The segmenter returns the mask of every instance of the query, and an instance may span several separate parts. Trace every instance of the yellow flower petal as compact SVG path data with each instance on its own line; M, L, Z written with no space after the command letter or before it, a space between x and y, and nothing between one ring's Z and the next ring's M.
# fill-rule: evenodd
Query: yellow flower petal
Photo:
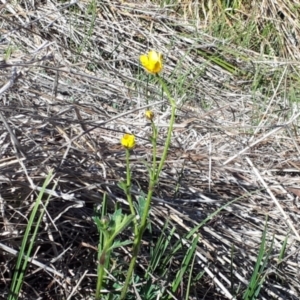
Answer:
M154 74L158 73L162 70L163 66L163 55L153 50L152 50L145 54L140 56L140 61L144 68L150 73Z
M149 110L146 110L145 112L145 116L148 120L152 121L154 117L154 115L153 111Z
M141 55L140 57L140 61L141 63L144 67L148 65L148 56L146 55Z
M124 134L122 138L121 139L121 144L124 148L131 149L135 146L135 136L131 134Z

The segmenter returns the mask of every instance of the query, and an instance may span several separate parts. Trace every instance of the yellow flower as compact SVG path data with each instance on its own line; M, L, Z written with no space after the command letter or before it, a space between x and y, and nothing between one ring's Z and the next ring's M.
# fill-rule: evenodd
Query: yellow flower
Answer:
M132 149L135 145L135 136L131 134L124 134L122 138L121 139L121 145L126 148L128 149Z
M152 121L154 117L154 115L153 111L149 110L146 110L145 112L145 116L148 120Z
M153 50L152 50L145 54L140 56L140 61L144 68L150 73L154 74L158 73L162 70L163 66L163 55L160 53Z

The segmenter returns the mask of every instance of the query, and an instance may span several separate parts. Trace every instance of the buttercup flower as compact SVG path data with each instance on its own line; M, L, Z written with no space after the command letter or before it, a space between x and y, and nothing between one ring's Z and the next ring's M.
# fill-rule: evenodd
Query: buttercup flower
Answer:
M146 110L145 112L145 116L148 120L152 121L154 117L154 115L153 111L149 110Z
M163 66L163 55L160 53L153 50L152 50L145 54L140 56L140 61L143 66L148 72L152 74L156 74L160 72L162 70Z
M131 134L124 134L122 138L121 139L121 145L126 148L128 149L132 149L135 145L135 136Z

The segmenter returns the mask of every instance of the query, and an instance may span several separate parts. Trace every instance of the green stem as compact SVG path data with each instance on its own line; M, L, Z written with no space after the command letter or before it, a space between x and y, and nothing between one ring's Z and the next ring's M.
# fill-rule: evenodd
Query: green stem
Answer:
M150 185L149 189L146 202L145 208L143 214L141 223L138 234L135 237L134 243L133 246L133 252L131 260L128 271L126 277L124 285L121 292L120 299L120 300L124 300L127 292L136 262L138 254L140 249L141 241L143 234L147 225L147 219L153 193L153 187L152 189Z
M154 187L156 183L155 181L151 179L150 182L148 193L147 197L144 211L142 217L139 233L139 238L140 236L139 242L140 242L143 235L145 229L147 225L147 218L149 213L151 201L154 189Z
M104 274L104 265L103 258L106 258L102 256L106 254L103 251L99 257L98 255L98 264L99 262L98 269L98 275L96 291L95 299L98 300L100 299L100 294L102 286Z
M129 165L130 157L130 150L128 149L126 149L126 175L127 179L126 186L126 191L127 200L129 204L130 210L132 215L136 215L135 209L134 209L132 197L131 192L131 180L130 163ZM135 235L139 234L138 233L138 227L137 220L138 219L134 218L134 227Z
M134 215L135 213L132 200L131 194L130 189L131 191L131 179L130 166L129 162L130 154L130 150L128 149L126 149L126 179L127 177L126 186L126 194L130 209L131 213L132 214Z
M121 292L120 299L120 300L124 300L125 298L132 275L136 262L139 250L140 246L139 248L138 237L139 237L138 235L135 239L133 250L133 254L130 263L127 273L124 285Z
M152 124L152 130L153 128L152 139L153 151L152 172L150 172L150 182L146 201L139 228L136 221L135 225L135 229L137 229L137 233L135 230L135 237L133 245L133 253L122 291L121 290L120 300L124 300L130 283L135 266L137 258L140 248L142 237L146 228L152 198L154 189L158 181L160 173L163 167L166 160L171 140L171 137L175 120L176 104L170 93L166 84L163 79L158 76L157 77L160 83L169 100L171 107L171 116L170 123L166 140L164 147L163 153L158 167L157 168L156 161L157 129L153 121ZM127 169L127 174L129 171Z
M97 271L98 275L96 293L95 298L96 300L100 300L100 295L103 283L103 280L105 272L105 268L107 269L109 265L110 256L111 252L109 249L113 243L114 238L111 237L110 239L106 238L105 245L100 255L98 252L98 269ZM99 244L98 248L100 246Z
M103 265L100 264L101 260L101 256L103 252L105 242L108 238L107 232L104 230L105 231L100 231L98 226L98 230L100 235L99 237L98 252L97 258L99 263L97 267L97 274L98 274L96 290L95 297L96 300L100 299L100 293L102 288L103 280L104 269ZM108 194L104 193L102 203L101 215L101 219L102 219L106 216L107 210L107 195Z
M156 183L157 183L160 173L164 165L167 155L171 141L171 137L175 120L176 105L175 101L172 97L168 88L165 82L161 77L157 76L158 79L161 85L169 100L170 106L171 104L171 117L167 135L167 138L164 147L163 153L156 173L156 177L155 179Z
M152 121L151 120L152 126L152 148L153 146L152 155L153 155L152 162L152 172L150 174L151 179L154 180L155 172L156 174L157 164L156 160L157 150L157 127L156 127L154 122Z

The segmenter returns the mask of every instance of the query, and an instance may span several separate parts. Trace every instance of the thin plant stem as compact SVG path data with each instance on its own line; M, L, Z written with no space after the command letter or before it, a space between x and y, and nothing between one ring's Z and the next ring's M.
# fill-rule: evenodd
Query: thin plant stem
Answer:
M140 249L141 241L144 231L147 225L147 219L150 206L153 193L153 187L148 193L144 211L143 214L141 224L139 228L138 234L135 237L133 245L133 252L129 267L125 281L124 285L121 292L120 299L121 300L125 299L125 298L128 288L132 275L136 262L138 254ZM150 185L149 189L151 187L151 183Z
M126 294L128 290L128 288L132 275L136 262L139 250L139 242L138 244L139 235L135 237L135 241L134 241L132 257L130 263L127 273L124 285L121 292L120 299L121 300L125 299Z
M140 226L134 226L139 230L135 231L135 237L133 245L133 252L131 260L125 281L124 285L121 292L120 299L121 300L125 299L129 284L135 267L138 254L140 249L141 241L143 235L147 225L147 220L149 213L152 198L154 189L158 181L160 173L163 167L166 160L171 140L171 137L175 120L176 104L170 93L166 84L161 77L157 76L161 85L169 100L171 107L171 116L170 123L167 136L164 147L163 153L158 168L156 162L156 157L157 129L153 121L152 124L152 143L153 147L152 154L153 154L152 169L150 173L150 182L146 201L141 221ZM126 155L127 161L127 186L130 185L130 181L128 181L128 177L129 169L128 164L129 159ZM131 202L133 200L130 198Z
M95 299L98 300L100 299L100 295L102 287L103 280L104 274L104 267L103 256L103 252L102 252L98 260L98 270L97 283Z
M157 153L157 128L154 122L151 119L152 131L152 148L153 146L152 155L153 155L152 162L152 170L150 174L150 178L153 178L154 174L155 175L157 167L156 157Z
M126 184L126 192L127 200L129 204L130 210L132 215L136 215L132 199L131 190L131 181L130 162L130 150L128 149L126 149L126 179L127 177ZM135 235L139 234L138 233L138 227L137 220L138 219L134 218L134 227Z
M113 238L109 238L107 234L106 234L105 245L101 253L98 257L99 262L98 260L99 265L98 270L98 277L97 284L96 295L95 296L96 300L99 300L100 298L103 281L105 273L105 268L109 267L108 266L111 252L109 249L113 242Z
M156 175L155 181L158 181L159 176L165 162L169 148L171 140L171 137L175 120L176 105L175 101L172 97L168 88L164 80L159 76L157 76L158 79L162 87L168 98L169 102L171 106L171 117L166 140L163 152L160 163L157 170Z
M96 300L100 299L100 293L102 288L104 273L103 253L104 245L108 238L107 233L106 231L101 231L100 233L100 237L98 247L98 254L97 259L98 257L98 263L97 272L98 274L95 298ZM107 196L108 195L104 194L102 205L101 218L104 218L107 211Z

